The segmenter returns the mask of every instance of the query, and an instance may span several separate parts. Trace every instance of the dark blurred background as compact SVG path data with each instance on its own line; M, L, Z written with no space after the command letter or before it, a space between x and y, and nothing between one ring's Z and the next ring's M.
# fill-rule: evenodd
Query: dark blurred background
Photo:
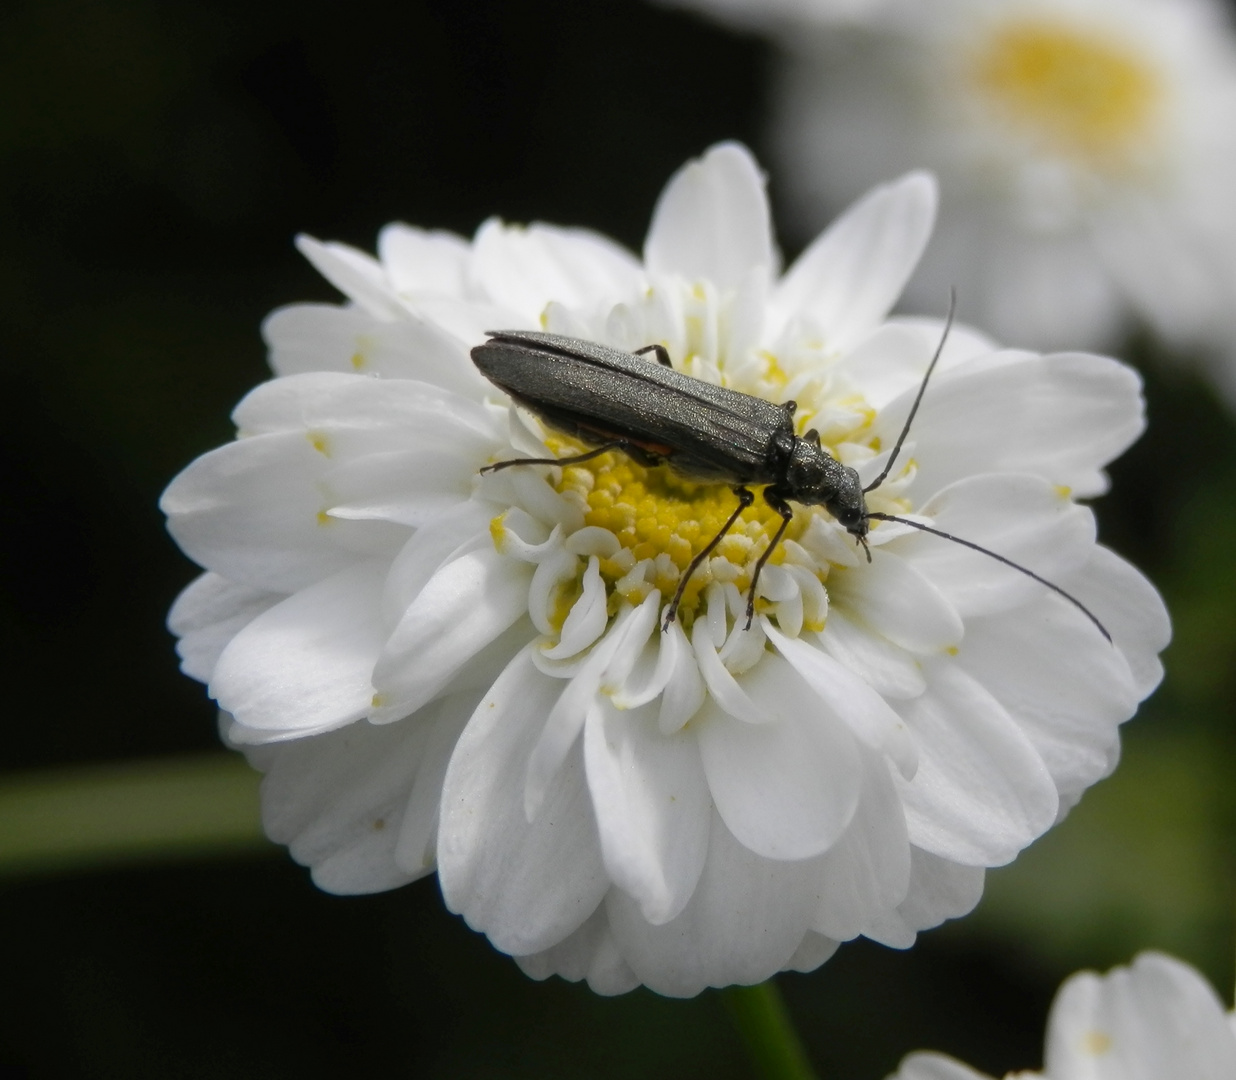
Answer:
M34 770L220 751L205 690L180 674L163 619L171 600L196 572L165 535L155 503L163 485L194 456L232 437L228 411L266 372L258 324L273 306L336 296L291 247L298 230L372 249L380 225L395 218L470 234L487 215L591 226L639 250L655 197L673 170L716 140L738 137L760 151L764 78L775 57L764 44L634 0L407 0L403 3L159 3L152 0L10 0L0 15L0 285L6 418L0 425L0 660L6 697L0 781ZM219 857L0 875L0 1077L742 1077L750 1074L716 994L678 1003L642 991L611 1001L561 981L535 984L444 910L432 879L384 896L346 900L320 894L280 848ZM792 1012L824 1076L882 1078L909 1049L943 1048L992 1073L1039 1066L1045 1012L1058 982L1078 966L1108 967L1151 945L1196 963L1230 1000L1236 893L1233 703L1236 686L1236 427L1205 387L1136 340L1124 354L1148 375L1150 432L1113 470L1116 491L1098 504L1104 538L1160 583L1177 622L1166 685L1126 731L1126 763L1059 828L1009 869L995 872L977 915L929 934L909 953L851 944L816 974L782 979Z

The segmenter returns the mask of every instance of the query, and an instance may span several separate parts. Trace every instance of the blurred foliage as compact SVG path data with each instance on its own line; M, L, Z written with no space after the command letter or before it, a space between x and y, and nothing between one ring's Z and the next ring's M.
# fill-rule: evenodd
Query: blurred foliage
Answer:
M164 535L155 503L166 480L197 454L230 437L229 408L266 373L257 325L279 303L334 296L290 247L297 230L371 247L378 227L393 218L470 233L488 214L591 225L638 249L655 195L673 169L717 139L737 136L759 149L760 89L772 58L762 46L679 15L624 0L408 0L400 5L214 1L185 6L143 0L15 0L0 11L0 220L1 358L10 416L1 429L0 661L8 697L2 769L89 766L217 749L212 708L201 687L180 675L162 622L169 602L195 572ZM436 1076L469 1077L741 1077L747 1066L715 995L678 1003L641 992L611 1002L559 981L535 984L444 910L432 880L372 898L329 898L273 846L263 855L5 879L0 885L0 1073L41 1077ZM1197 378L1142 340L1127 353L1148 375L1149 433L1113 470L1114 492L1098 503L1103 538L1144 568L1166 593L1177 627L1164 686L1127 730L1125 761L1061 826L1009 868L994 871L978 914L929 934L906 954L856 942L814 974L781 980L812 1057L826 1076L881 1077L914 1047L944 1048L995 1074L1039 1062L1044 1016L1055 987L1074 968L1123 962L1142 947L1166 947L1199 966L1229 995L1233 948L1236 713L1236 427ZM244 784L210 790L241 833Z

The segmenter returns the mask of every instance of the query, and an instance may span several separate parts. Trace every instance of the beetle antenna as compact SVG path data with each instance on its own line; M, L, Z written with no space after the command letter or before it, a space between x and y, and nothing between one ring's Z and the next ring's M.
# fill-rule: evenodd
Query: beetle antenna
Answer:
M1114 644L1110 633L1095 615L1077 598L1062 588L1027 568L1010 559L973 542L915 521L885 513L871 512L869 518L902 524L923 532L951 541L970 549L984 554L1009 567L1018 571L1059 595L1079 609L1094 625L1110 644Z
M956 289L951 287L949 306L941 339L929 364L902 430L884 469L874 481L862 490L865 494L879 487L892 469L909 431L925 392L928 382L941 355L953 322L956 305Z

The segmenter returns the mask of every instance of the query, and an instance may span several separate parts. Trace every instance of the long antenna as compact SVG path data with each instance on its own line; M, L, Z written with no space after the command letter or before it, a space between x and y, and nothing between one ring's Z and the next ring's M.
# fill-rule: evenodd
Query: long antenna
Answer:
M874 481L863 489L865 494L880 486L891 470L903 445L924 395L928 382L941 355L953 322L956 305L956 289L951 287L949 307L942 336L921 383L917 394L902 430L884 469Z
M972 550L982 553L1005 565L1018 571L1058 594L1077 608L1090 620L1110 644L1114 644L1111 635L1097 617L1079 600L1062 588L1012 560L977 544L924 524L885 513L871 512L867 517L879 520L899 523L929 534L952 541Z

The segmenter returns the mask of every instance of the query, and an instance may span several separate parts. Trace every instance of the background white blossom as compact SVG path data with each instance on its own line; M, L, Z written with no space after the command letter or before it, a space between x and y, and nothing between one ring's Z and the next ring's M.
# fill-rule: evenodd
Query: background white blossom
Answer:
M1128 967L1118 967L1102 976L1092 972L1074 974L1061 987L1049 1015L1043 1072L1017 1073L1018 1077L1058 1080L1216 1080L1236 1076L1236 1036L1232 1018L1206 980L1192 967L1162 953L1144 952ZM953 1059L931 1052L909 1056L891 1080L982 1080L984 1075Z
M1236 41L1225 8L1213 0L946 0L928 5L898 0L855 6L827 1L770 5L698 0L687 5L768 32L781 47L774 63L770 144L799 226L809 232L876 179L911 167L931 167L942 179L940 226L906 297L915 310L930 310L951 284L959 288L963 316L1010 344L1041 348L1115 348L1142 320L1165 341L1203 364L1221 391L1236 401L1236 211L1229 193L1236 188Z

